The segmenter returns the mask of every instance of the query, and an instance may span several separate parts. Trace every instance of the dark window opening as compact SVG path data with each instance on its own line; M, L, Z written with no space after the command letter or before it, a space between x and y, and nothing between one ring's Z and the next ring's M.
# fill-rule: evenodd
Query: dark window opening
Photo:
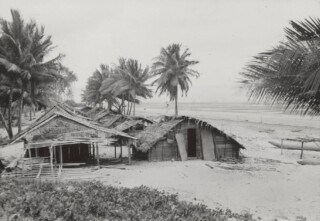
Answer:
M196 157L196 129L192 128L190 129L188 129L187 132L188 147L187 151L188 155L188 157Z

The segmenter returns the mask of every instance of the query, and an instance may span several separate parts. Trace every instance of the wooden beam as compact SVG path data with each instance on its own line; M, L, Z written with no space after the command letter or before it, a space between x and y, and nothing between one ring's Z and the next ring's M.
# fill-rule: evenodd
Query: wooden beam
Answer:
M304 142L302 140L301 145L301 152L300 159L302 159L303 155L303 150Z
M100 166L99 152L99 148L98 143L96 143L97 153L97 165Z
M120 145L120 153L121 163L123 158L122 156L123 154L122 147L122 142L121 137L119 141Z
M51 145L49 151L50 149L50 163L52 176L54 177L53 164L53 145Z
M95 150L95 145L96 144L92 143L93 157L93 159L96 159Z
M130 144L128 144L127 148L128 146L128 163L130 166L131 162L131 157Z
M54 162L53 160L55 167L57 162L56 150L56 146L53 146L53 156ZM36 151L39 149L35 149Z
M27 146L28 148L29 158L32 158L31 151L29 146Z
M61 167L63 164L63 158L62 147L60 144L59 148L60 162Z

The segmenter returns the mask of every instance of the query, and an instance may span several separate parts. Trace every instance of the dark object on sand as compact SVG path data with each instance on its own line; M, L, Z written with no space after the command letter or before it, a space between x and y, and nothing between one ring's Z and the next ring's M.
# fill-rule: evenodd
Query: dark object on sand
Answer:
M297 162L299 163L297 164L304 165L320 165L320 160L302 160Z
M293 150L301 150L301 144L299 143L293 143L287 144L283 143L281 146L281 143L270 141L268 142L276 147L284 149ZM320 146L316 144L318 143L313 143L309 142L311 143L305 143L303 146L303 150L308 151L320 151Z

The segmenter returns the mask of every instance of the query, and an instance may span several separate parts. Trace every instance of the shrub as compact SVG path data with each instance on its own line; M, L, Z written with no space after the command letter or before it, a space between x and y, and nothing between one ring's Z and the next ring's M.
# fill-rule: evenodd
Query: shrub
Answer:
M128 188L119 188L111 186L105 186L99 182L74 182L60 183L27 181L7 180L0 180L0 219L8 217L19 220L37 220L41 221L54 220L125 220L181 220L198 221L202 220L215 221L223 221L233 217L237 220L253 220L251 215L247 214L243 215L233 213L229 210L225 211L208 209L205 205L199 204L193 204L178 200L177 194L170 194L143 186L130 189Z

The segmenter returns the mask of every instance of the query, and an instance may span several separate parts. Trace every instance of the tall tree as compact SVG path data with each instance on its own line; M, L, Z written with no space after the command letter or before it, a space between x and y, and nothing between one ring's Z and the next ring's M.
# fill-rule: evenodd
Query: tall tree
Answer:
M24 98L23 97L23 92L24 82L30 78L29 72L20 67L30 60L30 55L29 50L30 39L28 33L29 26L25 25L25 23L17 10L11 10L12 22L9 22L3 19L0 20L1 29L0 46L0 64L6 70L1 73L8 75L7 76L10 81L10 91L8 107L8 118L9 138L12 138L12 104L13 86L16 81L20 81L21 87L21 94L20 99Z
M192 84L190 77L199 77L199 72L195 71L189 67L199 63L198 61L191 60L187 60L191 54L188 48L181 54L181 44L172 44L166 48L162 48L159 56L155 58L155 61L152 66L152 72L153 76L159 77L151 85L157 85L156 93L158 91L160 95L166 93L170 96L170 100L175 100L175 115L178 115L178 88L180 85L181 93L186 95L190 87L189 84Z
M51 38L44 35L44 27L39 28L33 20L27 23L22 19L19 12L15 10L11 10L12 19L11 23L3 19L0 20L1 29L0 44L0 65L2 69L2 74L6 76L10 83L10 92L8 102L8 120L9 136L11 139L12 135L12 109L13 89L15 83L18 83L20 91L19 104L18 131L21 132L21 120L24 96L25 98L30 93L33 101L37 84L60 84L71 80L64 77L63 73L68 71L62 66L60 62L63 56L60 54L53 59L46 61L44 59L53 48Z
M152 91L148 87L146 81L150 78L149 71L148 67L142 68L141 64L137 60L131 59L127 60L123 58L119 60L119 64L114 73L108 78L104 81L101 87L100 91L102 95L111 95L114 97L120 97L122 100L122 107L126 99L129 102L133 105L133 115L135 115L135 104L138 102L137 97L150 98L152 95ZM127 110L127 114L131 113L130 109L128 104ZM125 113L123 108L122 112Z
M113 103L112 99L108 96L104 95L101 94L100 89L104 80L108 78L112 75L113 71L108 65L101 64L99 69L96 70L88 79L86 87L82 94L82 100L87 103L95 105L99 104L101 107L104 100L107 100L108 104L108 109L111 110L112 103Z
M320 20L311 18L300 22L290 21L290 27L285 29L286 35L286 41L281 43L271 50L261 53L254 57L252 61L247 65L241 74L244 78L242 82L248 90L250 98L259 101L266 101L271 104L278 103L283 104L284 110L289 110L306 114L316 115L320 114L320 36Z

